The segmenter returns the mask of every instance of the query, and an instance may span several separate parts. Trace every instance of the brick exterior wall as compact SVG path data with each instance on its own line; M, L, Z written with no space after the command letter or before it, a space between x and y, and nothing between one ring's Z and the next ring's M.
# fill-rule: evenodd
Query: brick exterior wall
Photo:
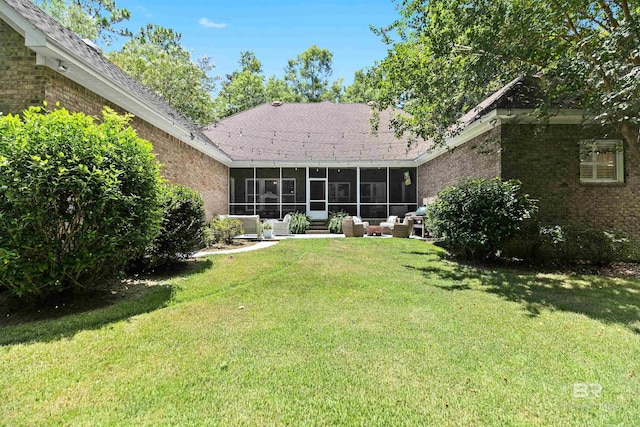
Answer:
M103 106L106 105L121 113L125 112L100 96L51 69L35 65L36 58L34 53L24 46L24 39L4 22L0 20L0 65L2 72L0 91L0 111L7 113L19 113L30 105L41 105L44 100L51 106L59 102L62 107L74 112L82 112L89 115L100 117ZM203 196L207 217L228 213L228 167L209 157L172 136L135 116L131 124L140 137L151 142L157 158L162 165L162 174L169 182L187 186L199 192Z
M601 229L621 229L640 240L640 164L626 152L624 161L625 182L607 184L581 183L579 177L579 140L594 138L607 139L601 129L593 128L589 129L579 125L551 125L543 133L531 126L517 125L504 125L502 131L502 175L503 179L518 178L523 182L523 190L539 201L539 218L544 221L576 221Z
M6 23L0 19L0 112L5 114L18 113L31 106L41 105L45 95L44 76L45 71L44 67L36 65L36 53L24 46L24 38Z
M445 153L422 165L418 169L419 204L425 198L435 197L439 191L448 186L459 184L468 177L490 179L501 176L501 159L498 151L500 134L500 128L496 127L491 131L477 137L456 148L451 152Z

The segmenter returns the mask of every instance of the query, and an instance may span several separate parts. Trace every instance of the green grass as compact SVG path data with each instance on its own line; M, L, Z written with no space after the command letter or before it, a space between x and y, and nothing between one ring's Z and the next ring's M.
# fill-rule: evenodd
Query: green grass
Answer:
M192 425L211 424L234 425L292 424L349 425L637 425L640 413L640 281L599 277L540 274L494 267L469 267L443 259L443 251L427 243L405 239L288 239L269 249L229 256L220 254L190 265L186 270L115 304L81 313L21 324L7 323L0 327L0 424L15 425ZM581 384L599 384L601 395L584 397Z

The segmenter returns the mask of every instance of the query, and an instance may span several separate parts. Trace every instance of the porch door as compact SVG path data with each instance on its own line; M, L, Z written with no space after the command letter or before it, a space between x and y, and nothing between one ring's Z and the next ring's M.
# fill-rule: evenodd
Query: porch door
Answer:
M328 215L328 198L327 200L328 192L328 180L325 172L324 176L318 176L322 173L315 173L311 172L308 179L308 191L309 197L307 211L308 214L311 219L327 219Z

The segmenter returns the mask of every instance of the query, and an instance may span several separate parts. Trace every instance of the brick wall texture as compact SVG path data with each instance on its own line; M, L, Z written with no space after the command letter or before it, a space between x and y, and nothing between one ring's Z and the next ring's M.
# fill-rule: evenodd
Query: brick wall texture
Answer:
M579 141L592 138L607 139L601 128L586 128L580 125L552 125L545 128L519 124L515 125L503 125L460 146L450 153L446 153L419 167L419 183L420 199L434 196L446 186L458 184L468 177L489 179L498 176L504 179L519 179L522 183L522 190L538 201L539 208L538 217L541 221L550 223L572 221L578 222L602 229L620 229L640 240L640 164L626 152L624 161L625 183L603 184L581 183L579 177ZM609 136L608 139L621 139Z
M124 111L98 95L53 70L35 64L35 53L24 46L24 39L4 22L0 21L0 68L2 72L0 91L0 111L17 114L31 105L41 105L44 100L50 107L58 103L70 111L101 117L102 108L106 105L121 113ZM169 182L187 186L199 192L203 196L207 217L228 213L228 167L202 153L147 122L134 116L131 125L140 137L151 142L158 161L162 164L162 174Z
M418 172L419 201L436 196L439 191L448 186L459 184L468 177L490 179L500 176L501 171L500 167L501 163L499 149L500 128L496 127L492 130L471 140L449 152L443 154L419 167Z
M579 177L579 141L587 139L622 139L606 135L601 128L586 128L580 125L557 125L549 126L543 132L531 126L519 125L504 125L502 131L502 175L503 179L518 178L523 182L523 190L535 198L539 199L540 217L549 221L575 221L602 229L620 229L640 239L640 165L627 151L624 157L625 183L596 184L592 183L581 183Z
M3 21L0 19L0 73L1 77L0 86L0 112L5 114L22 111L30 106L41 105L45 95L44 74L44 68L36 65L36 53L24 47L24 38Z

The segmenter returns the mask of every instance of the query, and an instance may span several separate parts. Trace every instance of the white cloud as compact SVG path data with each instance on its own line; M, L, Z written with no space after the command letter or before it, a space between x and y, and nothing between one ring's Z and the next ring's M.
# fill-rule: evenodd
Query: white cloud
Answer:
M227 27L227 23L217 23L210 21L206 18L203 17L198 21L200 25L201 25L208 28L217 28L219 29Z

